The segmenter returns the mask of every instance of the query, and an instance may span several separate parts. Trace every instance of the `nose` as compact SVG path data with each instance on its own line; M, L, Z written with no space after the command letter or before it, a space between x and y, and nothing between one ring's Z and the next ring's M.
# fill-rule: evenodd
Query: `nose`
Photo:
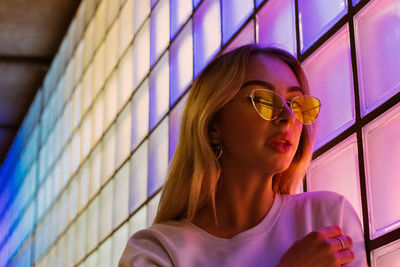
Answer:
M296 119L294 114L291 108L290 107L290 103L288 102L283 102L283 105L282 110L277 119L276 120L277 123L282 124L289 123L287 124L292 124L294 123Z

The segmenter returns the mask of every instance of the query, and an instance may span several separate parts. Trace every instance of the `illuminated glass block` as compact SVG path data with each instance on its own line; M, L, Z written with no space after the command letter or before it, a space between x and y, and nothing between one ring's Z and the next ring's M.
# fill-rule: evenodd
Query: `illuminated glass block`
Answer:
M347 13L347 0L318 1L320 0L299 0L299 11L300 33L300 48L302 53L308 48L318 39L326 32L338 21Z
M182 26L190 16L192 11L192 0L171 0L170 3L170 34L170 38L173 39L176 34Z
M113 229L117 228L129 215L128 209L129 211L129 192L130 170L130 161L124 164L122 168L120 168L116 175L114 179L114 207L119 207L113 209Z
M103 87L105 79L105 47L104 42L103 42L97 51L94 57L93 62L93 80L92 93L91 91L92 97L94 97L99 93L101 88Z
M74 65L74 61L72 57L69 61L65 71L64 88L63 92L64 96L64 103L68 101L69 101L73 91L73 81Z
M102 135L103 133L104 115L104 105L105 107L104 100L104 95L102 92L98 97L96 101L93 105L91 112L92 130L91 145L92 149L94 146L98 141Z
M202 0L193 0L193 8L196 8Z
M252 19L240 32L235 38L235 39L230 42L228 46L224 49L224 53L232 50L246 44L254 43L254 33L255 29L254 28L254 23Z
M114 205L113 202L114 180L110 180L110 182L104 187L100 193L100 206L101 210L100 215L100 240L102 240L112 231L113 227L113 218L112 213L113 215L113 209Z
M106 6L107 12L107 18L106 26L107 30L112 24L119 13L120 5L119 1L111 0L102 0L107 2L107 8Z
M170 16L169 11L169 0L160 0L156 7L152 10L151 14L150 23L150 66L152 66L161 55L162 53L167 47L169 43L169 20Z
M51 244L52 244L56 241L57 237L58 219L58 211L56 210L57 206L53 206L52 210L49 213L49 221L50 221L48 230L49 242Z
M41 187L40 187L38 191L37 202L37 211L38 215L37 216L39 221L41 219L44 214L45 208L45 190L43 186Z
M112 265L110 266L118 266L119 259L120 259L125 248L127 242L129 238L128 233L129 227L128 223L126 223L120 227L113 235L112 238L113 245L113 249L112 256L113 254L112 261Z
M86 253L87 253L94 249L97 245L99 241L100 219L100 211L99 200L99 196L97 196L90 204L87 211L88 213L88 226L87 237L87 249ZM92 266L96 266L98 265L94 265Z
M192 81L193 77L193 50L192 27L192 21L190 20L186 25L184 29L180 32L178 37L174 41L171 45L170 50L170 86L171 84L170 93L170 106L172 106L181 95L185 91Z
M91 155L90 162L90 172L89 193L89 199L92 199L96 193L97 193L101 186L102 163L103 151L102 144L99 144L95 149Z
M76 223L73 223L67 230L67 231L64 236L66 237L65 244L66 242L66 257L65 266L74 266L75 261L75 257L76 229Z
M130 183L129 202L129 213L133 212L146 200L147 194L148 165L148 142L146 139L142 144L133 154L130 161L131 165Z
M62 141L63 146L65 145L70 138L71 137L72 127L72 108L71 101L68 101L66 105L64 110L62 118L63 124L63 129L62 134L63 132Z
M134 33L136 33L142 25L150 13L150 0L134 0Z
M82 213L81 213L77 220L76 219L77 225L75 234L76 236L76 245L75 247L76 263L82 260L86 254L87 246L87 239L88 229L90 226L88 225L87 210L86 210Z
M82 88L80 83L76 88L73 93L72 100L72 129L75 129L79 124L81 120L82 112L81 108L82 106Z
M81 159L83 160L88 156L91 149L91 145L92 125L92 119L91 114L87 114L83 120L82 124L80 128L81 144Z
M230 0L222 0L222 40L225 45L229 40L238 30L248 18L252 14L254 7L253 1L243 0L232 1Z
M87 266L87 267L94 266L98 266L99 258L98 260L99 256L98 253L99 255L98 248L97 250L90 254L86 261L85 262Z
M102 185L103 185L110 179L114 172L116 164L115 165L116 157L116 127L114 123L105 135L103 141L103 150L102 171Z
M83 54L84 42L85 41L81 40L75 52L74 57L75 66L74 71L74 85L76 85L80 80L83 72L83 68L82 64Z
M354 20L355 26L355 35L357 54L357 62L359 82L361 107L361 112L363 116L371 111L400 91L400 25L399 21L400 7L400 2L395 0L384 0L380 1L372 1L366 6L356 15Z
M60 188L61 190L65 187L69 180L71 172L71 148L70 144L65 147L62 157L61 172L61 179Z
M265 0L255 0L256 7L257 7Z
M78 212L81 212L88 202L89 198L89 192L90 172L90 168L89 161L86 161L82 166L80 173L78 177L79 187L79 191Z
M87 68L83 76L82 81L82 115L83 113L84 115L91 105L93 100L92 97L92 87L93 75L93 71L92 64L90 64Z
M99 248L99 253L98 260L101 264L101 266L108 267L114 267L110 264L112 264L112 238L108 238Z
M136 88L145 77L149 71L150 63L150 24L147 20L143 26L137 34L135 39L133 43L133 76L132 74L133 82L133 88Z
M352 1L353 5L354 6L360 2L360 0L354 0Z
M345 196L356 210L360 220L362 223L362 207L360 195L358 156L357 141L355 134L350 137L316 159L312 161L307 173L307 191L317 191L324 190L333 191Z
M117 104L118 110L120 110L130 97L133 91L133 82L132 78L133 68L133 53L132 46L130 46L127 51L124 55L120 62L118 70L118 95Z
M90 61L91 61L94 51L94 46L95 20L91 20L86 29L84 36L84 42L83 61L83 68L86 68Z
M71 174L76 173L74 172L78 169L80 161L80 153L81 155L80 146L80 131L76 131L72 139L71 144L72 151L71 152Z
M123 6L121 10L120 18L119 49L119 57L123 54L126 49L133 39L134 35L134 11L135 7L134 4L134 0L128 0Z
M140 230L145 229L147 226L147 206L144 206L139 210L130 218L129 223L129 236L133 235L135 233Z
M150 103L149 108L149 129L152 129L163 117L168 111L169 105L169 56L167 51L152 71L150 75L149 92L149 99Z
M127 158L130 154L130 150L131 144L130 146L131 136L131 124L132 120L131 118L132 114L131 109L131 105L132 104L128 103L120 114L117 121L117 138L116 161L116 165L117 167L121 165Z
M149 138L149 149L148 154L149 158L148 167L148 197L152 196L162 185L167 174L168 162L168 118L164 119L152 133Z
M76 178L74 178L69 185L68 193L69 205L68 222L69 224L72 220L73 221L77 214L78 209L79 191L79 186L78 182Z
M63 235L58 241L56 247L57 245L56 252L56 257L57 265L55 266L61 266L65 265L66 259L66 248L65 250L66 244L65 239L65 235Z
M221 27L220 8L220 4L218 0L204 0L195 13L193 18L194 28L194 73L196 77L206 65L219 51L221 43Z
M372 267L389 267L396 266L400 261L400 240L395 241L371 251L371 259Z
M134 95L132 99L132 126L131 147L131 151L135 149L137 145L141 142L148 132L149 126L149 83L147 79L146 79L139 88Z
M185 97L170 111L169 120L169 160L171 160L174 154L178 141L180 129L180 125L182 116L188 95L185 95Z
M68 208L68 195L66 191L64 191L60 198L57 202L58 206L58 235L59 235L65 230L67 226Z
M320 99L321 103L321 110L316 122L318 126L315 149L320 147L342 132L354 123L355 117L353 87L353 81L350 52L349 35L347 24L302 64L303 65L309 81L311 95Z
M400 141L398 137L400 133L400 104L397 104L389 110L363 128L363 143L366 172L367 197L370 216L370 234L372 239L382 235L400 226L400 214L397 203L400 203L400 197L398 190L400 183L399 176L400 170L400 166L397 159L400 157Z
M110 125L115 119L117 113L118 89L118 77L116 72L114 72L111 76L105 88L104 95L104 105L105 103L104 110L104 118L103 131L106 131L107 129Z
M147 227L150 227L153 223L154 219L156 215L161 195L160 192L152 198L147 205L148 209L147 210Z
M276 46L286 50L294 54L296 53L296 41L295 18L295 13L294 0L285 0L281 1L273 0L267 2L260 10L257 15L258 33L258 43L263 46Z
M105 77L107 78L108 76L112 71L116 64L118 60L119 48L119 23L120 23L119 19L117 19L112 26L109 31L106 38L105 49L106 49L105 72Z
M94 49L96 49L102 41L105 35L106 31L106 11L107 13L106 5L107 1L101 1L97 7L95 17L95 24L94 43Z

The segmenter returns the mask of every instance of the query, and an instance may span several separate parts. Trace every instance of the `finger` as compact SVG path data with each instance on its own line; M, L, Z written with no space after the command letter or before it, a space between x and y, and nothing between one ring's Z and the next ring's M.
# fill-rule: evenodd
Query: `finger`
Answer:
M355 256L354 252L351 250L342 250L344 251L337 252L336 251L335 256L339 264L346 264L352 262L354 260Z
M333 225L334 226L330 226L320 229L319 232L326 238L333 238L338 236L342 236L344 234L342 230L339 226Z
M352 249L353 245L353 241L352 240L349 236L343 235L344 236L336 237L332 238L328 240L328 242L335 252L336 251L340 251L350 249ZM342 241L342 242L340 241L341 239ZM343 241L343 245L342 243Z

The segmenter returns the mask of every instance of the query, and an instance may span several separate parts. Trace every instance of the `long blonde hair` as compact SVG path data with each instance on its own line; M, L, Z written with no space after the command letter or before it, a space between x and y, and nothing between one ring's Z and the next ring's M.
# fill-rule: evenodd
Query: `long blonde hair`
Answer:
M253 44L249 44L238 48L216 58L205 68L192 85L190 91L182 117L179 140L169 170L163 190L154 223L158 223L170 220L177 220L184 219L192 221L198 210L208 204L212 205L215 219L216 218L215 199L221 168L210 144L209 133L210 121L219 110L235 96L244 80L247 66L251 56L256 55L265 55L280 59L290 67L296 76L301 87L305 94L309 93L306 77L300 64L294 56L283 50L271 47L262 48ZM314 126L306 124L303 128L298 149L288 169L281 173L274 175L272 183L273 191L282 194L293 194L302 180L311 159L314 136Z

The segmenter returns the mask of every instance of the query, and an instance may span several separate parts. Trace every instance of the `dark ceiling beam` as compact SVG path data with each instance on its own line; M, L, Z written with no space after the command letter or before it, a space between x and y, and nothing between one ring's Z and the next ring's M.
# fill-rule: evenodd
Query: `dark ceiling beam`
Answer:
M48 67L51 65L53 58L51 57L45 57L25 56L14 56L4 55L0 55L0 63L6 63L21 64L25 64L40 65Z

